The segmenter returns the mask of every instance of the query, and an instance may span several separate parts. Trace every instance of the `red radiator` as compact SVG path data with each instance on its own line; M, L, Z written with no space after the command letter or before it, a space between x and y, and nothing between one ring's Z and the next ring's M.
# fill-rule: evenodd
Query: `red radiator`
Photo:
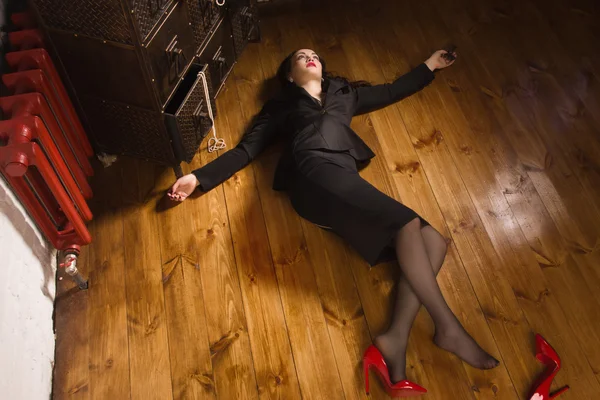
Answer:
M17 95L0 98L0 106L5 118L10 119L9 123L17 120L21 117L34 116L40 117L40 123L44 125L44 130L50 134L47 140L51 140L54 146L59 153L67 168L77 184L78 190L84 197L88 199L92 197L92 191L86 178L92 174L93 170L88 160L83 152L75 147L67 138L63 133L64 129L56 118L44 96L39 93L29 93L27 94ZM48 147L52 143L44 143L42 147Z
M41 69L32 70L6 74L2 78L3 82L11 94L18 94L36 92L41 93L46 98L51 109L74 151L74 154L80 165L89 177L93 173L87 157L92 153L91 147L87 138L83 132L73 127L78 124L72 124L70 121L78 117L74 114L69 114L63 104L71 102L68 97L64 98L54 91L54 87Z
M75 139L84 151L87 156L93 156L93 151L73 106L58 74L48 54L44 48L19 51L6 54L6 60L9 67L15 71L23 71L40 70L39 74L44 74L37 79L42 83L48 80L48 85L51 93L56 93L56 99L60 106L60 110L63 110L67 117L69 125L69 132L73 132ZM25 88L17 88L21 91L26 90Z
M75 266L80 247L89 244L92 239L85 223L92 219L92 214L86 202L93 194L87 179L94 173L87 157L93 156L93 151L61 80L49 56L43 48L43 39L39 31L32 28L34 23L27 14L15 14L11 19L14 25L24 30L9 33L9 42L13 51L5 55L7 63L13 72L2 76L2 81L8 90L8 97L0 97L0 171L46 238L58 249L66 253L65 261L62 265L70 275L74 277L80 288L87 288L87 282L81 278Z
M13 51L18 51L27 50L35 48L44 48L43 38L40 31L36 29L27 29L24 30L12 32L8 34L9 43Z
M11 21L16 28L20 30L25 29L31 29L36 28L37 25L35 20L30 14L26 12L20 13L13 13L11 16Z

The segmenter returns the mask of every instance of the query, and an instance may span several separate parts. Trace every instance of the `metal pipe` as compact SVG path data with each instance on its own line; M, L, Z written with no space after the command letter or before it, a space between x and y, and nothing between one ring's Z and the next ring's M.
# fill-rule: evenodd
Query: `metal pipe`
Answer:
M84 290L88 288L88 283L82 276L77 268L77 258L78 258L77 254L72 253L68 253L65 257L64 262L59 265L66 267L65 268L65 272L71 277L81 290Z

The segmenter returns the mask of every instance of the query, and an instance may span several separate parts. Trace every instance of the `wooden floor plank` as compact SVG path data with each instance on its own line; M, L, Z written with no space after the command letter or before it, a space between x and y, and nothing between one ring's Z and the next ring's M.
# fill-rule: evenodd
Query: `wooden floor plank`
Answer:
M600 246L589 249L576 249L571 255L575 260L579 266L581 271L585 270L586 277L589 274L594 274L600 277L600 270L598 267L600 264ZM594 293L597 297L597 290L594 290L598 287L589 287ZM591 343L588 345L592 345Z
M89 262L91 266L89 275L88 324L89 331L94 333L89 340L89 368L90 382L89 387L90 397L94 399L130 399L129 348L127 329L126 290L124 275L125 266L124 251L124 232L122 203L119 193L121 182L120 170L116 167L105 169L97 169L93 185L108 188L94 196L92 209L95 216L91 229L95 244L89 248Z
M477 7L475 19L470 19L464 15L464 11L458 11L466 17L461 22L461 27L469 26L471 30L477 30L478 34L474 35L465 34L465 39L473 40L477 54L502 89L491 93L501 93L510 112L524 123L530 123L532 128L530 132L536 132L539 136L548 152L546 159L541 170L545 174L531 175L532 179L553 219L567 239L589 246L594 246L598 233L598 226L588 217L589 211L595 210L596 206L590 197L580 195L587 192L586 183L579 180L574 168L577 164L572 152L565 152L556 139L554 128L551 122L556 119L556 112L551 112L540 104L535 94L539 90L546 90L546 84L533 78L525 60L519 59L519 52L515 50L513 45L507 43L507 34L500 25L487 22L486 11L479 9L484 6L476 1L473 7ZM457 18L447 18L450 27L458 31ZM511 144L516 147L521 147L518 137L511 137ZM502 52L506 56L497 58L497 52Z
M517 160L517 156L512 150L508 142L503 139L502 130L507 128L512 129L517 125L518 121L511 121L511 117L503 111L502 107L497 107L496 99L492 99L488 96L477 95L478 90L470 81L449 73L447 83L460 81L459 90L460 95L456 95L456 99L463 103L462 109L469 110L469 122L474 132L488 132L493 134L476 138L482 152L486 152L495 170L494 174L500 183L505 188L504 193L513 209L518 209L522 218L517 218L521 224L524 233L528 238L529 244L534 248L541 242L548 242L544 249L541 253L535 250L538 258L543 258L547 250L551 254L549 260L561 260L567 251L566 245L550 219L542 204L539 196L531 186L530 181L526 180L527 168ZM486 82L486 77L480 74L481 68L469 68L477 62L476 58L471 57L468 63L462 65L462 69L467 69L469 77L476 77L478 82ZM535 232L544 232L543 236L535 235ZM496 118L489 114L493 108ZM489 106L487 111L483 104ZM474 151L465 145L470 152ZM463 101L470 97L471 101Z
M160 239L157 234L157 223L155 209L155 202L151 194L154 188L154 169L140 161L122 159L122 192L124 204L128 208L124 214L124 238L125 258L126 300L129 344L131 399L172 399L171 379L164 297L162 286Z
M185 254L181 254L169 263L163 266L163 270L165 282L164 287L167 318L169 334L169 345L172 381L173 399L215 399L215 385L209 347L208 336L204 314L204 303L199 266Z
M488 72L490 77L486 83L478 82L480 89L488 98L482 97L489 104L502 125L500 129L506 136L522 162L526 174L516 174L515 182L511 187L519 187L524 182L530 179L559 226L570 237L582 237L581 232L563 212L565 206L561 195L572 196L578 183L571 178L567 181L564 180L565 176L560 172L565 162L560 158L561 168L557 167L553 161L556 157L551 155L537 132L538 128L532 123L516 95L514 90L507 90L512 84L511 78L506 75L506 71L510 71L512 63L507 57L496 60L496 53L488 50L489 37L480 43L473 43L477 30L481 29L465 11L463 7L449 7L439 14L446 24L455 35L454 39L459 42L464 57L472 58L475 63L479 58L482 66L479 70ZM457 91L468 82L468 78L463 81L448 82ZM567 187L572 181L571 188ZM553 182L557 182L557 188Z
M539 21L537 11L529 2L515 2L512 6L510 18L499 19L501 29L511 33L506 36L514 49L519 44L515 54L519 54L520 59L528 63L531 77L536 84L535 98L537 107L544 109L543 117L551 129L545 130L553 134L552 138L558 148L567 154L574 172L578 177L596 209L595 218L600 219L600 209L596 200L600 198L600 170L597 160L600 160L600 138L598 134L600 126L593 120L593 116L599 108L589 109L586 103L570 90L574 87L568 78L578 72L576 66L552 34L547 25ZM596 240L600 240L600 230L596 230ZM521 37L528 37L530 40L520 41Z
M469 122L473 131L479 134L479 142L484 141L487 154L495 168L496 180L505 188L504 193L530 245L541 265L551 265L558 266L570 251L570 247L561 235L548 213L542 199L533 182L545 182L540 188L554 190L545 170L546 149L542 143L535 140L523 143L523 139L531 139L538 136L527 133L528 128L526 123L510 114L501 97L493 94L500 93L493 76L486 74L485 64L479 64L479 53L474 51L457 32L455 39L461 41L462 47L461 58L467 58L469 62L461 62L461 68L469 71L465 77L451 75L445 82L457 93L457 100L464 96L474 98L467 107L471 112ZM529 151L537 148L541 149L537 156ZM464 150L473 151L467 146L463 146ZM479 91L476 82L484 89ZM541 195L549 196L542 189ZM452 15L448 12L442 15ZM511 137L515 140L505 139ZM483 105L487 106L488 112Z
M576 69L572 75L566 77L571 86L566 88L576 95L588 108L590 117L595 119L597 126L600 126L600 116L597 112L600 107L600 68L598 64L600 60L600 55L589 45L598 39L598 15L590 5L584 6L581 1L576 2L561 0L531 0L537 11L536 23L545 25L547 35L544 41L548 40L558 44L560 50L568 53Z
M88 366L89 354L89 344L91 333L88 327L88 313L89 295L88 291L81 291L61 267L57 273L57 288L55 302L55 333L56 337L55 350L55 361L53 379L53 399L58 400L68 399L85 400L90 399L89 388L89 370ZM84 277L88 272L90 247L83 247L77 266Z
M176 207L162 209L157 215L157 234L160 239L160 246L162 270L162 278L165 301L166 321L168 333L173 399L215 399L215 387L205 313L205 303L202 290L202 284L200 268L196 255L193 225L188 221L193 204L186 202ZM165 201L162 195L173 183L173 172L162 168L158 175L154 190L157 195L153 199L160 204Z
M531 38L519 52L523 60L526 56L533 63L545 69L534 74L538 83L538 94L540 106L545 106L549 114L553 112L559 117L560 123L554 125L553 137L563 152L569 153L573 170L581 180L592 202L596 207L596 213L589 212L589 219L600 220L598 205L600 198L600 169L597 164L600 159L600 127L593 119L600 109L599 104L587 104L585 98L572 91L575 86L571 78L578 74L583 66L575 60L571 59L568 51L561 45L548 24L529 2L514 4L514 18L509 18L508 31L515 32L508 36L514 46L519 35L526 35ZM596 95L600 96L600 88L590 83L586 91L589 96ZM597 232L596 241L591 243L592 247L600 242L600 232ZM531 42L538 42L539 46L531 45Z
M233 398L254 399L258 398L258 391L247 324L233 246L226 200L222 186L188 203L187 215L192 227L192 231L185 244L186 250L195 264L200 267L202 283L202 291L204 296L206 320L217 395L217 399L228 399ZM215 158L218 154L206 152L206 142L190 166L191 170L204 165ZM226 122L217 117L216 124L217 132L222 132L226 127ZM217 102L218 111L224 109L225 105L220 97Z

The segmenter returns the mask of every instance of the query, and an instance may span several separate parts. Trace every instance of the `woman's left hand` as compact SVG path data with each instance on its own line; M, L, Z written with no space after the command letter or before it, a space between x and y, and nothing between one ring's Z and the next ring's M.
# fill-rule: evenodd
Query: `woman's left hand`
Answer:
M431 57L424 62L432 72L438 69L442 69L451 65L454 63L457 56L456 52L449 53L445 50L438 50L430 56ZM455 58L449 57L449 55L453 56Z

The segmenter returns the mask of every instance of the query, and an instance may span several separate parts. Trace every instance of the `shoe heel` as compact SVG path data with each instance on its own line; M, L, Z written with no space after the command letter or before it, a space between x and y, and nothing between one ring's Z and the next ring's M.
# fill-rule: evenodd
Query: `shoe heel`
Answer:
M366 394L368 395L370 392L369 372L369 366L367 362L365 361L363 361L363 366L365 377L365 386Z
M550 400L556 399L556 398L570 389L570 387L568 386L566 386L560 389L550 396Z

